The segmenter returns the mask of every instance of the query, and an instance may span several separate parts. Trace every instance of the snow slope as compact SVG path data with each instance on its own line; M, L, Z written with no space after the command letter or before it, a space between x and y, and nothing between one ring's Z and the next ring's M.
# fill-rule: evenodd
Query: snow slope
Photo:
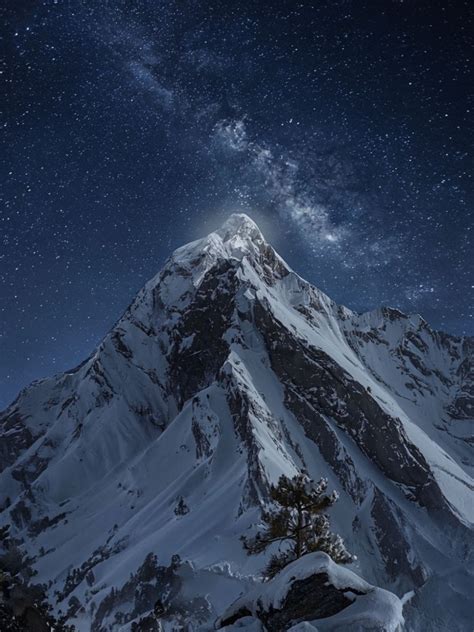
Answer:
M359 559L354 568L369 581L400 594L416 591L405 612L411 630L470 630L469 594L472 589L472 525L474 521L472 435L474 390L473 341L433 331L423 319L386 308L360 315L338 305L291 270L264 239L258 227L245 215L232 215L220 230L175 251L158 275L148 282L91 357L73 371L31 384L1 416L0 524L8 523L33 560L40 580L46 582L58 608L81 630L128 629L117 622L147 611L126 592L112 604L111 589L121 589L152 552L164 568L176 553L186 562L176 573L181 595L201 598L194 614L199 629L212 629L213 620L253 581L265 559L245 556L239 538L258 523L259 508L268 499L268 485L283 473L292 475L304 467L316 479L324 475L341 496L332 513L332 523Z

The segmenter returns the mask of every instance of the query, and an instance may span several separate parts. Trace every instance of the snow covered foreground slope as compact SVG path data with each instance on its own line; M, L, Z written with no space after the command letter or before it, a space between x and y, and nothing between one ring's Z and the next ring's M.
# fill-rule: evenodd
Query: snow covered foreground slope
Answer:
M221 229L174 252L160 273L146 285L92 356L75 370L30 385L1 416L0 487L1 524L9 524L34 561L38 581L48 583L51 598L80 630L128 630L123 622L147 613L165 590L176 615L205 631L241 592L250 589L266 560L246 555L238 538L256 523L270 483L305 468L315 480L325 475L341 497L332 512L332 525L359 559L352 568L368 581L399 594L416 591L403 613L409 630L472 630L469 598L474 591L472 566L473 466L474 341L435 332L422 319L387 308L361 315L339 306L288 268L246 215L232 215Z

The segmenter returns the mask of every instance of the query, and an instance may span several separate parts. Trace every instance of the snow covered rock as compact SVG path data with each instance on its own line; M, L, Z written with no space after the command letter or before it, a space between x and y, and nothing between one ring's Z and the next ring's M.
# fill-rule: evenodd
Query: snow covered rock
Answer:
M128 623L145 612L140 605L106 601L112 608L101 606L112 590L121 591L132 575L138 577L137 590L149 590L139 571L150 554L156 556L157 567L168 568L176 553L194 569L179 585L182 598L206 604L210 623L241 593L251 586L266 562L265 556L247 557L239 537L252 532L268 499L269 485L305 469L315 481L324 476L341 497L331 513L331 524L358 558L356 570L370 582L401 594L416 591L405 613L411 630L442 629L458 632L470 629L467 615L474 580L468 570L472 562L473 488L473 340L433 331L423 319L386 308L360 315L338 305L291 270L267 242L254 222L245 215L232 215L222 228L175 251L161 270L138 294L128 309L90 357L74 370L31 384L0 416L0 526L10 523L12 535L32 561L38 580L49 586L49 600L81 630L113 631L116 619ZM445 599L432 598L444 587ZM108 612L99 622L97 612Z
M239 619L233 624L227 625L222 628L223 632L265 632L263 625L260 620L254 617L245 616Z
M348 630L355 631L372 630L382 632L396 632L403 623L402 602L392 593L372 586L347 569L337 565L325 553L313 553L304 556L290 564L273 579L255 587L245 595L232 604L217 623L217 627L227 629L226 626L236 624L247 617L258 618L268 632L282 632L288 630L299 632L306 630ZM312 624L306 628L305 624Z

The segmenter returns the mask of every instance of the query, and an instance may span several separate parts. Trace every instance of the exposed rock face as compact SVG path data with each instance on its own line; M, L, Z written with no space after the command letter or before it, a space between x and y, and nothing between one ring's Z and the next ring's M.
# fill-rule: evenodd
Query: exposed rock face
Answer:
M101 602L95 614L92 624L91 631L96 632L112 627L125 625L134 620L136 631L151 629L160 630L160 622L170 620L181 626L192 622L195 626L209 618L209 604L205 598L185 599L181 594L183 580L186 570L176 556L171 561L170 566L158 566L155 554L149 554L135 574L131 575L128 581L117 590L113 589Z
M342 534L358 558L358 568L369 581L401 591L427 586L442 574L462 576L470 554L468 534L474 520L472 469L473 342L433 331L422 318L387 308L360 315L340 306L295 274L265 241L257 226L246 216L236 214L219 230L174 252L160 273L141 290L131 305L90 358L74 370L30 385L0 417L0 524L11 523L14 534L32 558L40 580L48 584L63 614L72 598L76 606L70 620L88 630L109 590L123 587L151 551L157 555L159 566L168 567L173 553L194 562L193 578L205 575L207 584L189 578L188 599L207 596L210 622L252 579L245 579L264 565L264 559L246 559L238 538L257 523L260 506L267 501L268 486L283 473L290 476L305 468L315 480L325 475L342 496L332 515L334 530ZM454 631L459 602L451 614L441 606L436 616ZM123 615L123 604L97 624L97 631L112 629L114 617ZM419 610L433 611L428 589L419 592ZM224 581L228 587L225 596L219 586Z
M272 580L254 588L234 603L216 623L216 628L224 628L237 623L246 617L253 617L261 621L266 632L283 632L298 624L306 622L314 622L316 629L346 630L369 629L385 632L400 630L403 623L402 605L399 599L391 593L371 586L350 571L334 564L327 555L320 553L304 556L291 564Z
M272 608L267 611L257 608L257 616L262 621L269 632L281 632L288 629L294 623L328 617L335 615L351 605L352 601L345 596L344 591L339 590L330 584L326 573L318 573L304 579L293 581L279 609ZM252 611L242 606L238 611L222 620L221 627L234 623L244 616L253 615Z
M6 467L14 463L19 454L29 448L34 441L34 437L22 418L14 402L9 410L2 415L2 441L0 447L0 466L2 470Z
M462 356L463 358L456 372L458 379L457 391L449 410L449 412L453 419L464 420L472 420L474 416L474 344L472 339L465 339L463 342Z
M271 311L258 304L255 308L256 324L265 339L272 367L285 388L287 406L293 411L305 428L309 436L319 445L324 447L330 441L325 416L329 417L353 437L367 456L389 478L402 484L415 487L419 503L429 508L438 507L445 501L423 456L416 446L409 442L400 420L387 414L367 390L357 382L326 353L295 338L288 339L283 326L273 318ZM337 468L337 456L326 451L325 458Z

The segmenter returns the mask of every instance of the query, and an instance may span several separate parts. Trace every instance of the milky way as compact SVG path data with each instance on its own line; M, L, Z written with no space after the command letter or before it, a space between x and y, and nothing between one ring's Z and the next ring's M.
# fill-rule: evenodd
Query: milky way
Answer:
M467 2L380 1L276 2L86 2L18 2L3 10L2 28L7 52L2 65L3 124L1 231L1 404L6 404L28 381L74 366L91 351L147 279L154 275L173 248L214 228L231 212L243 209L256 219L291 266L337 301L361 312L385 304L421 314L435 327L460 335L473 333L472 192L469 151L472 144L472 120L469 108L471 17Z

